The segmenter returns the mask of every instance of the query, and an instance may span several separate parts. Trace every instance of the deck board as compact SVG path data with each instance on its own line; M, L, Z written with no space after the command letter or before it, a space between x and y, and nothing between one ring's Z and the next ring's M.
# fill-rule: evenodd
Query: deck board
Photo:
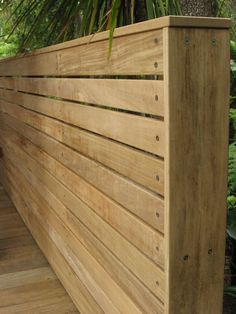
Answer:
M69 296L61 284L45 258L11 202L4 190L0 187L0 278L0 314L15 313L34 313L67 314L78 313Z

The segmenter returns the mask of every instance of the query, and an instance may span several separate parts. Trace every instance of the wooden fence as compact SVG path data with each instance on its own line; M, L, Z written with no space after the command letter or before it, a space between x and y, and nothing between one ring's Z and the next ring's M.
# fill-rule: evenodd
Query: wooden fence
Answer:
M63 284L81 313L116 313L221 314L222 307L227 175L227 148L229 81L229 19L202 18L166 17L114 30L112 56L108 57L108 32L102 33L38 50L30 54L0 61L0 106L1 116L0 143L3 150L3 158L1 162L1 178L16 207Z

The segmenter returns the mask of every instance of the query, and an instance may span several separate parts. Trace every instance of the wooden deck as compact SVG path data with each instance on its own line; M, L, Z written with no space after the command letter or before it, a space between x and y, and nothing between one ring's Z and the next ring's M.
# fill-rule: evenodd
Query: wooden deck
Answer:
M52 270L50 266L34 240L2 187L0 186L0 314L11 313L49 313L51 314L78 313L70 298Z

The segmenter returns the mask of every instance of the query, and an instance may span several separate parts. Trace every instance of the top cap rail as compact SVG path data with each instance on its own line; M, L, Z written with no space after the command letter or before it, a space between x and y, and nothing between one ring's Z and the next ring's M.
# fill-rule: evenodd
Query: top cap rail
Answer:
M227 18L201 17L172 16L166 16L158 18L138 23L121 27L115 29L113 37L119 37L133 34L143 32L159 29L167 27L181 27L204 28L221 28L223 29L231 27L231 20ZM50 46L43 48L37 49L33 52L21 54L16 57L5 58L0 61L0 63L12 59L41 54L82 45L109 39L109 31L103 31L105 32L100 32L87 36L72 40L62 43Z

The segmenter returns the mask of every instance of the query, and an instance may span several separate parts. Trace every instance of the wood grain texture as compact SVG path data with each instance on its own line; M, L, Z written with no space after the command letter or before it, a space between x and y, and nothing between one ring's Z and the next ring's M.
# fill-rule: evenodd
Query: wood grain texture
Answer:
M163 229L164 223L163 218L164 214L163 199L156 195L138 186L125 178L118 175L117 174L86 158L82 155L78 155L75 151L70 149L66 146L36 130L25 125L20 124L13 120L10 119L7 127L5 122L2 126L3 130L7 131L14 134L16 140L25 142L23 146L26 152L32 156L38 156L37 149L35 154L35 147L30 143L34 143L38 148L46 153L60 162L66 167L84 179L88 182L134 214L153 227L163 233ZM8 121L8 117L4 116L4 122ZM162 170L157 169L157 174ZM16 124L21 127L15 128ZM13 133L13 128L17 132ZM44 160L39 157L38 160ZM157 191L161 191L158 187Z
M182 16L166 16L162 17L143 22L121 27L115 29L113 34L114 38L155 30L161 29L167 27L190 27L215 28L225 28L227 29L231 27L231 19L227 18L192 17ZM109 30L107 31L101 32L80 38L55 45L38 49L30 53L26 53L21 55L17 57L18 59L23 58L30 55L37 55L50 52L72 47L86 44L103 40L109 40ZM0 61L0 63L9 60L14 59L11 57Z
M48 224L52 226L50 233L52 236L53 232L53 229L57 220L57 216L60 217L77 237L76 245L73 250L78 250L80 243L77 243L79 240L93 255L97 256L99 261L103 267L106 265L105 269L122 288L132 296L132 299L136 301L140 308L149 313L163 313L163 307L160 301L153 296L148 289L139 282L135 276L124 268L114 256L99 242L95 236L91 233L77 220L75 216L71 215L63 205L54 197L52 195L46 187L42 188L42 184L36 179L30 187L25 178L10 165L11 172L11 176L14 175L21 183L21 192L24 196L27 190L30 197L26 199L26 203L30 203L31 208L32 208L41 222L43 219L43 225L45 225L44 221L44 217L47 216ZM73 263L75 256L72 252L69 255L71 259L66 258L72 266L76 273L80 272L80 276L85 281L85 285L89 285L89 281L96 279L97 275L94 277L84 277L77 265L81 265L83 267L79 261ZM98 297L99 286L94 281L94 288L95 297ZM66 251L61 249L64 247L59 243L59 250ZM64 232L61 228L60 235L63 236ZM101 300L98 302L103 302L104 298L101 295ZM119 303L119 296L115 298ZM108 311L109 313L112 309L112 306ZM54 242L56 240L54 235L53 240ZM97 272L97 267L93 270ZM37 183L35 187L35 182Z
M91 296L87 290L84 286L74 275L74 273L58 250L54 243L48 235L43 227L33 213L32 210L27 207L25 202L21 195L21 192L17 189L17 185L13 178L11 173L6 172L6 185L8 192L13 200L20 214L28 228L29 228L37 243L47 257L47 258L53 269L66 289L69 295L70 295L79 311L83 313L87 313L91 314L96 313L104 313Z
M85 248L79 240L70 230L48 205L42 198L38 198L36 190L31 189L24 180L19 179L22 184L22 193L26 187L29 192L26 202L37 216L39 223L41 223L46 231L51 237L61 253L67 261L75 273L97 302L105 312L115 313L119 313L126 310L132 313L141 313L140 309L135 305L129 297L110 277L105 270ZM47 217L47 222L45 222L45 214Z
M52 158L39 150L34 145L22 138L15 138L9 135L8 140L24 149L29 155L34 157L41 165L54 175L88 206L107 222L111 226L114 228L139 249L164 269L163 240L163 235L149 227L141 221L121 207L87 183L81 178L77 176ZM12 147L11 142L6 143L13 149L14 149L18 159L21 163L27 162L29 168L32 173L37 173L40 177L44 184L49 185L50 178L45 170L38 167L37 163L23 152L16 148Z
M70 190L74 183L68 181L67 189L64 185L66 181L61 179L64 177L69 177L69 173L62 172L62 177L57 177L62 183L58 182L53 176L46 172L43 168L38 166L28 157L28 164L30 168L28 170L23 166L22 170L30 183L44 195L49 195L48 190L44 191L46 186L50 189L51 193L50 193L53 198L57 197L64 205L68 207L73 214L86 226L95 234L97 238L113 252L137 277L141 279L144 284L151 289L156 296L163 299L164 284L164 272L143 255L142 255L140 251L133 246L124 238L118 233L114 231L109 224L104 222L99 216L95 215L93 211L88 206L75 196L78 192L73 191L75 194L71 193ZM9 157L16 167L18 164L14 156L18 155L20 157L23 153L10 142L6 144L10 147L12 147L9 152L6 146L5 148ZM112 214L110 217L109 223L115 227L125 228L126 225L122 226L120 223L121 216L117 218L117 222L112 222ZM41 182L40 187L35 181L34 177L33 173L38 177ZM61 206L54 203L53 207L59 210ZM55 175L60 173L58 166L53 174ZM142 234L144 241L150 239ZM152 270L150 273L145 271L147 268ZM66 221L66 226L70 223ZM145 242L147 246L150 243ZM154 248L156 249L154 242L153 244ZM107 210L105 206L103 210ZM129 251L129 255L127 255L127 251ZM157 287L156 281L158 281L158 285ZM11 152L12 148L15 150ZM105 215L103 218L107 219ZM44 164L45 167L48 164ZM49 168L52 169L51 165Z
M4 209L0 209L0 228L1 232L0 247L0 311L3 314L18 313L53 313L58 314L78 313L74 305L49 265L42 253L39 249L25 225L13 205L8 210ZM10 235L7 227L15 224L14 231L12 228ZM1 190L1 195L9 199L4 190ZM24 230L23 235L22 230Z
M92 159L134 181L149 188L154 191L162 194L164 183L164 169L163 160L131 148L114 141L102 137L68 125L64 124L59 121L38 115L33 115L34 119L29 120L22 119L19 115L14 117L6 114L0 116L1 125L6 124L20 133L27 134L30 140L45 149L46 141L42 142L38 140L38 133L34 130L36 129L44 133L77 151L82 154ZM159 204L155 204L156 208L164 208L160 201ZM130 198L125 200L128 202L132 196L130 194ZM155 180L157 175L160 180ZM28 124L22 123L24 120ZM162 217L160 212L160 214L160 220Z
M222 305L226 195L227 183L227 108L229 84L229 19L178 17L170 16L116 29L114 33L112 56L108 57L109 31L38 50L32 53L0 61L0 145L3 149L3 157L0 161L0 178L28 227L80 312L87 314L101 313L200 314L220 314ZM67 296L61 291L40 252L28 238L29 232L23 228L11 202L0 189L0 233L0 289L4 286L4 293L0 295L1 313L26 312L25 299L31 311L58 313L70 312L64 300ZM17 290L19 281L23 284L14 304L13 297ZM28 271L31 254L34 258L32 273ZM16 277L8 272L13 266L18 273ZM50 277L48 286L44 279ZM38 295L31 287L39 289ZM61 299L56 305L54 299ZM44 295L50 296L46 302Z
M10 92L6 90L2 90L0 103L1 103L2 111L17 116L22 117L24 122L31 119L31 117L40 117L33 112L25 109L29 109L74 125L83 129L87 130L140 149L163 157L164 149L164 125L162 120L149 118L131 114L98 108L86 105L51 99L44 97L27 94L23 94L18 92ZM129 131L127 133L127 127ZM158 141L156 139L158 135Z
M74 79L62 78L0 78L0 87L2 88L47 96L52 96L65 99L93 104L126 110L130 111L148 113L154 115L163 116L164 111L163 94L163 81L149 80L97 79Z
M165 208L166 218L165 230L167 247L166 263L168 271L167 285L166 314L222 314L224 258L226 211L227 177L228 125L229 81L229 30L219 30L171 28L164 30L165 42L165 88L167 141L166 146L166 186L165 190L166 200Z
M151 74L155 75L163 73L163 61L162 32L158 30L148 32L135 34L127 36L114 38L111 56L109 58L109 41L105 40L96 42L90 42L84 45L79 45L55 51L51 51L44 54L30 55L22 58L8 59L4 63L0 63L0 76L67 76L102 75L140 75ZM158 42L154 41L157 37Z

